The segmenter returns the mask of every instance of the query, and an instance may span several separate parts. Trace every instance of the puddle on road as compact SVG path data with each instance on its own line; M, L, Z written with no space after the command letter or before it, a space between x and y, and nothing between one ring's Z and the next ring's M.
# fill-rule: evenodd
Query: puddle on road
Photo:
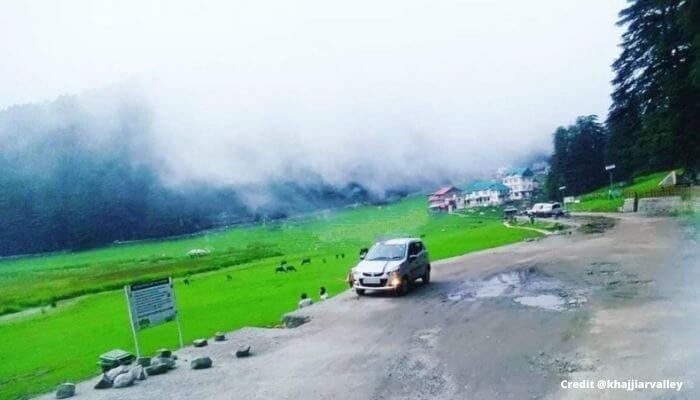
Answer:
M549 294L542 294L544 295L530 296L525 296L513 298L516 302L526 306L533 307L541 308L554 311L561 311L565 310L566 303L563 298L557 295Z
M537 308L548 311L563 311L577 307L587 300L584 292L569 287L559 280L541 273L534 268L526 268L497 274L478 280L468 280L463 282L458 289L446 295L446 299L452 301L474 301L482 299L499 298L507 298L523 306Z

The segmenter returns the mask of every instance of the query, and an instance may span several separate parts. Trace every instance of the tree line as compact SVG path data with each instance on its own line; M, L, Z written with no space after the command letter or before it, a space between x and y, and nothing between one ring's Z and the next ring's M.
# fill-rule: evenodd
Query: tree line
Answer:
M606 184L605 164L616 164L615 177L626 181L636 175L656 171L683 168L695 178L700 166L700 49L700 0L631 0L626 8L620 12L618 24L626 29L622 36L621 53L612 66L615 73L613 81L612 103L604 125L597 123L594 117L581 117L571 127L557 129L554 135L554 150L550 177L545 185L547 196L560 199L559 187L566 186L569 194L580 194ZM600 141L591 147L592 130L599 131ZM582 161L595 162L595 168L580 165Z

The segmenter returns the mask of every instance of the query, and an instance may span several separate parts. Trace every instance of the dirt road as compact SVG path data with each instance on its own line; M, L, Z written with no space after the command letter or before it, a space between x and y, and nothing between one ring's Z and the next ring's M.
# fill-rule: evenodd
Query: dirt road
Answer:
M653 399L686 399L700 398L700 300L700 259L697 246L678 220L624 216L605 234L553 236L540 241L517 244L434 263L433 282L400 299L377 294L359 298L349 291L299 313L310 316L312 321L295 329L246 329L229 334L228 341L179 351L181 366L163 376L155 376L126 389L93 390L94 380L79 384L77 398L86 399L516 399L648 398ZM563 389L560 382L590 380L667 380L684 382L681 390ZM190 370L186 361L197 355L211 355L215 366L205 370ZM254 354L248 359L236 359L232 354L240 344L251 344Z

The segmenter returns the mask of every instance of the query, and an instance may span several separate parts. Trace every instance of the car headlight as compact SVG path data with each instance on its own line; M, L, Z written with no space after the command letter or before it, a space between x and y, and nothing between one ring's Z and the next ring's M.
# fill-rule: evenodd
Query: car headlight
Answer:
M400 274L396 271L392 272L394 273L389 274L388 282L387 283L389 286L396 287L400 285L401 283L401 278Z

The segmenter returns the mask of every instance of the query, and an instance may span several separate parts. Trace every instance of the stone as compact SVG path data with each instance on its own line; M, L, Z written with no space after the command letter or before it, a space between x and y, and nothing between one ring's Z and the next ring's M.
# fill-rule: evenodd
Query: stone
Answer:
M216 341L225 341L226 339L226 338L225 334L221 332L217 332L216 334L215 332L214 339Z
M94 387L94 389L104 389L111 388L113 384L113 382L103 374L101 378Z
M286 328L295 328L301 325L310 321L310 317L305 315L301 315L293 313L283 315L283 322Z
M145 373L144 368L143 366L138 365L131 368L131 372L133 375L135 380L145 380L147 377Z
M157 357L152 360L152 362L151 366L156 365L165 365L167 369L174 369L176 366L176 360L174 356L172 357Z
M624 213L628 213L635 212L635 199L633 198L626 198L620 211Z
M235 354L237 358L249 357L250 355L251 346L247 345L246 347L245 345L239 347Z
M198 339L194 340L193 345L194 343L194 347L204 347L208 345L208 343L207 339L199 338L201 339Z
M158 375L166 373L169 369L167 365L161 363L157 363L147 367L144 369L147 375L150 376Z
M209 357L197 357L191 361L190 365L192 369L204 369L209 368L212 366L213 362L211 358Z
M668 197L660 197L642 198L638 199L638 206L637 211L642 214L651 215L673 215L683 211L684 208L681 196L670 196Z
M137 365L139 365L145 367L150 366L151 364L151 358L149 357L139 357L137 360Z
M157 357L171 357L172 355L172 351L168 349L162 348L157 351L156 354Z
M116 377L122 374L129 372L129 368L125 366L121 365L107 371L105 374L106 378L113 382L115 381Z
M55 394L57 399L63 399L71 397L75 395L76 388L75 384L68 382L60 384L59 384L56 389L56 393Z
M170 369L174 369L176 366L176 359L173 357L163 357L158 360L163 364L166 365L167 368Z
M128 387L133 385L135 381L133 374L129 373L124 373L126 374L121 374L117 376L113 382L113 387L116 388L121 388Z

